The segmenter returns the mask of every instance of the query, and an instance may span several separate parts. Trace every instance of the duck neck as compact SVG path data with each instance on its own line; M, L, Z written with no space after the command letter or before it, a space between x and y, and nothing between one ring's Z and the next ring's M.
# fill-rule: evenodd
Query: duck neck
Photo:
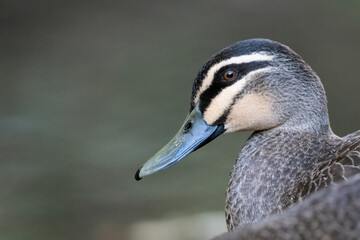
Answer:
M322 131L302 131L305 129L289 131L289 129L277 128L253 133L244 146L232 170L227 191L226 206L226 213L228 229L231 230L243 224L247 223L256 222L272 214L279 212L295 202L299 201L303 196L304 181L309 179L309 177L321 159L324 159L324 154L328 154L328 149L332 149L333 143L328 139L332 134L330 127L323 126Z

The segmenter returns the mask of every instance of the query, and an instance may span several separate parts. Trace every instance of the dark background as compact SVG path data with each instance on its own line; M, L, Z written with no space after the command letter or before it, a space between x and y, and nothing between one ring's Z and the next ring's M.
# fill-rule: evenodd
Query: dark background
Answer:
M135 239L133 232L140 223L180 218L210 211L223 212L229 170L249 133L241 133L223 136L185 159L174 167L136 183L133 176L137 168L169 140L178 129L187 113L192 82L199 68L211 55L229 44L239 40L257 37L269 38L288 45L301 55L321 77L328 95L330 118L334 132L342 136L360 128L359 90L360 84L360 0L306 0L302 1L288 0L259 1L255 0L190 1L98 1L30 0L0 0L0 238L9 240L22 239L85 239L89 240ZM161 225L153 234L161 234ZM198 228L193 224L188 228ZM226 229L221 225L220 232Z

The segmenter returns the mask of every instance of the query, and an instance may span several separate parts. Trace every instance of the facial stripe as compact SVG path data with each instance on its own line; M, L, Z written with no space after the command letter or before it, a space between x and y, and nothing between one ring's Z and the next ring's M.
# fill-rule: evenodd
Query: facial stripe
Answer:
M254 62L245 63L239 64L233 64L227 65L218 70L218 72L214 75L214 79L209 87L201 94L199 98L200 102L200 111L204 112L210 103L211 100L226 87L234 84L238 81L242 81L240 80L249 73L258 69L267 67L272 63L269 61L256 61ZM228 82L223 80L223 74L229 69L237 71L237 75L235 80Z
M231 132L245 130L255 129L259 130L266 129L276 126L279 122L277 115L274 110L272 98L261 93L249 93L251 94L246 94L241 98L236 101L232 107L226 119L225 128L227 132Z
M234 104L235 99L238 93L241 92L248 82L257 74L263 72L269 71L272 67L264 67L250 72L241 79L236 82L232 85L223 89L220 93L215 96L211 101L209 105L206 109L204 113L204 120L209 124L213 124L220 118L226 118L226 116L223 116L226 111L230 111L230 107Z
M218 70L227 65L234 64L239 64L252 62L261 61L271 61L274 57L275 56L258 52L260 53L255 53L248 55L243 55L230 58L220 62L214 65L208 70L206 75L204 79L203 79L194 99L194 101L196 104L199 100L201 94L210 86L213 81L215 75Z

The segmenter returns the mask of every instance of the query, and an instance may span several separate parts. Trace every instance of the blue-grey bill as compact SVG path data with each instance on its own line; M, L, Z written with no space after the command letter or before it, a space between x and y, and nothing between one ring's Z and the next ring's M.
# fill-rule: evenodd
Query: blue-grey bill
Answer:
M192 152L208 143L214 139L225 131L223 125L217 125L211 126L206 123L203 118L202 114L197 105L192 112L188 115L180 129L171 141L167 144L144 164L136 173L135 178L137 180L141 180L145 176L170 167L179 161L187 155Z

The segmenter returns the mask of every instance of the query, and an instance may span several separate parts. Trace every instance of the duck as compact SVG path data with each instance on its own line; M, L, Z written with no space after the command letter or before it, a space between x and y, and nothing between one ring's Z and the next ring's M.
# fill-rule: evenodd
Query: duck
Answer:
M138 169L135 175L136 180L172 166L191 153L223 134L247 131L253 132L242 148L230 172L225 203L225 216L227 228L231 232L246 225L261 222L268 218L279 214L307 198L320 189L326 190L328 186L346 181L353 176L360 173L360 130L341 137L337 136L331 129L328 113L326 93L320 79L313 69L297 53L287 46L273 40L257 38L235 42L216 53L202 66L196 76L192 87L189 112L176 135L161 149Z

